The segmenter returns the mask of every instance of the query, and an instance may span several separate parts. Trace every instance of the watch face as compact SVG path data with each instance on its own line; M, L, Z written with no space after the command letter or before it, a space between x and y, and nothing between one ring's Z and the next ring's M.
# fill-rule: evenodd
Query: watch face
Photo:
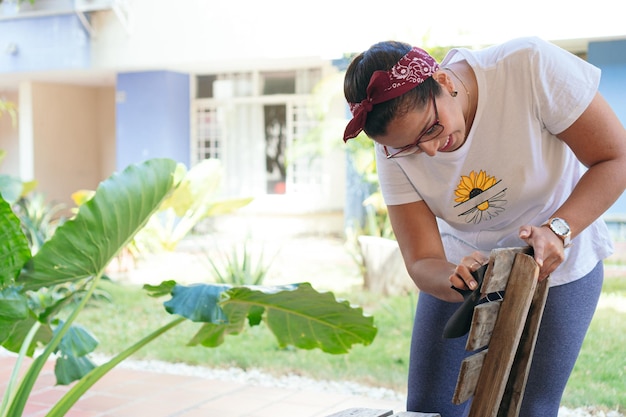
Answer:
M566 222L561 219L556 218L551 221L551 227L555 232L556 233L562 236L567 236L570 232L570 231L569 227Z

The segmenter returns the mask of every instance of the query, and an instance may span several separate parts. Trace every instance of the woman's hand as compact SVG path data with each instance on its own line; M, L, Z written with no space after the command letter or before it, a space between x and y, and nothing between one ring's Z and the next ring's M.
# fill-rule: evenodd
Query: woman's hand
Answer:
M451 283L455 288L465 290L474 290L478 284L470 273L478 269L490 259L479 251L475 251L471 255L463 257L460 263L456 267L453 275L451 275L449 279Z
M565 258L563 241L553 232L547 227L541 226L541 227L526 225L519 228L519 237L526 242L529 246L533 247L534 253L534 259L540 268L539 273L539 281L546 278L563 262Z

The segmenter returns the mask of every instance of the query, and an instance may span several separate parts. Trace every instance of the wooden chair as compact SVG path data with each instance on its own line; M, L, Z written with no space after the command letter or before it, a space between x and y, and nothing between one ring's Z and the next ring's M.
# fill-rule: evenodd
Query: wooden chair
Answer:
M479 351L462 362L452 403L460 404L473 397L469 417L517 417L527 380L540 323L548 292L548 278L539 283L537 279L539 268L530 254L529 248L508 248L492 250L485 274L481 292L485 294L502 291L506 292L503 300L481 304L475 307L466 347L467 351ZM441 417L438 413L402 412L394 414L392 410L352 408L327 417Z
M504 300L479 305L475 308L466 348L469 352L488 347L469 357L462 363L453 400L454 404L460 404L473 396L469 417L517 417L527 380L540 323L548 292L548 278L538 283L537 279L539 268L526 248L507 248L492 251L482 287L482 293L489 293L505 290Z

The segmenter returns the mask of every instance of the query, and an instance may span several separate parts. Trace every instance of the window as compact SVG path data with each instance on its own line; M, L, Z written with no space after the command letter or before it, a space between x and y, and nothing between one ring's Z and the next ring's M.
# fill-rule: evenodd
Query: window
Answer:
M288 72L267 72L261 73L262 83L262 95L287 94L296 94L296 77L294 71L290 71Z
M210 75L202 76L203 75L196 77L196 98L214 98L213 84L217 77L216 75Z
M196 130L197 134L196 147L197 147L196 154L199 161L211 158L221 159L222 155L221 149L223 142L223 138L222 129L218 120L218 108L207 107L199 109L196 113Z
M310 93L321 77L321 70L313 68L292 71L232 73L198 76L196 80L197 89L194 102L193 151L192 163L209 158L221 159L224 168L223 187L224 193L230 195L304 195L321 204L321 199L313 197L322 194L324 171L318 154L313 155L302 146L296 151L296 144L306 144L308 134L318 123L311 113Z

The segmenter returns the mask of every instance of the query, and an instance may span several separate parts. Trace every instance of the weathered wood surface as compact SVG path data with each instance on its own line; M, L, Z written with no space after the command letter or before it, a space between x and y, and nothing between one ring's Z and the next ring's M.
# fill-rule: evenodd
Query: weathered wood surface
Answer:
M510 248L492 250L481 290L484 294L507 290L503 300L479 305L475 309L466 349L471 352L487 346L489 347L469 357L462 363L452 403L460 404L473 396L469 417L517 417L526 384L542 316L548 292L548 279L538 283L537 278L539 268L535 262L529 248ZM361 408L351 408L327 417L441 417L436 413L406 412L395 413L391 410L381 410Z
M475 390L487 350L483 350L483 351L468 357L464 360L461 365L456 387L452 402L457 405L466 401L474 395Z
M491 338L493 331L500 307L501 301L491 302L479 305L475 307L469 334L466 346L466 351L474 351L486 346L487 346Z
M538 268L533 258L523 254L516 254L506 288L506 294L501 306L494 328L492 338L489 343L489 349L482 366L470 410L469 417L496 417L499 409L501 400L506 388L511 369L524 328L537 283Z
M466 347L467 351L475 351L488 345L495 330L496 323L500 314L502 301L481 304L475 307ZM483 294L499 291L507 290L516 257L519 251L508 249L496 249L491 252L490 259L484 278L481 290ZM457 405L465 402L475 394L487 349L465 359L461 365L456 387L452 402Z
M504 290L507 284L510 272L517 254L520 253L530 255L531 249L527 247L519 248L501 248L492 250L490 254L489 266L485 274L481 292L485 294L491 293Z
M508 383L499 410L498 417L518 417L524 392L536 343L538 332L548 293L549 287L549 280L545 279L538 283L534 295L529 311L525 327L510 374Z
M538 331L548 292L548 279L538 283L537 276L539 268L535 263L529 248L509 248L492 251L481 289L483 293L488 293L505 290L506 294L503 300L480 305L475 308L466 348L469 352L489 347L467 358L462 364L452 402L458 405L473 397L469 417L517 417L527 380Z

